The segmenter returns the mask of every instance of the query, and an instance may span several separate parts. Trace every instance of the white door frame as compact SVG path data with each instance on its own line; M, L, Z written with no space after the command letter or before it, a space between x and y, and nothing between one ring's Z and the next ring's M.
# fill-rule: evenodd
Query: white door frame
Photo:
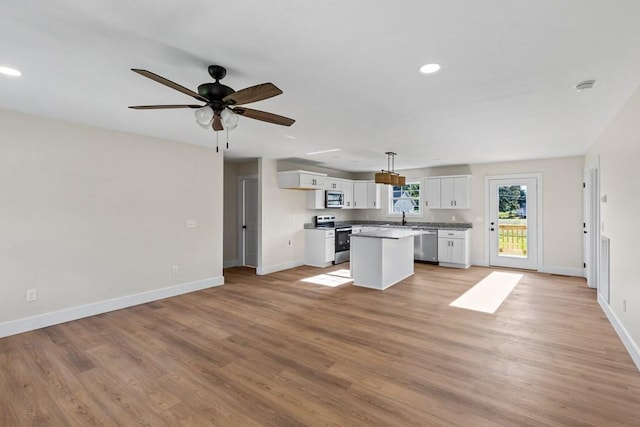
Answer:
M537 259L537 265L536 270L539 271L543 268L543 215L543 199L542 195L543 191L543 173L523 173L521 174L493 175L489 176L485 176L485 219L483 222L484 226L485 246L485 265L490 265L490 253L491 249L490 245L491 239L490 228L489 224L491 220L490 215L490 180L511 179L536 178L536 189L537 195L536 199L537 209L536 213L537 241L537 249L536 253Z
M238 193L237 202L237 257L239 266L245 266L244 238L243 224L244 220L244 189L243 182L252 179L258 179L258 175L248 175L238 176L237 181L237 195ZM260 225L258 222L258 228Z
M592 288L599 288L600 254L600 199L599 166L599 157L596 157L585 166L583 174L584 181L583 184L583 227L584 237L583 241L584 269L584 276L587 280L588 286Z

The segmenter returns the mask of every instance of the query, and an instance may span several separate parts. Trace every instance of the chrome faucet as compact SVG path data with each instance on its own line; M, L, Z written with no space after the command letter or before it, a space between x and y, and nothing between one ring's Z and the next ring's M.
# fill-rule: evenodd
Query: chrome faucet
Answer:
M405 218L405 211L402 211L402 226L406 225L407 223L407 222Z

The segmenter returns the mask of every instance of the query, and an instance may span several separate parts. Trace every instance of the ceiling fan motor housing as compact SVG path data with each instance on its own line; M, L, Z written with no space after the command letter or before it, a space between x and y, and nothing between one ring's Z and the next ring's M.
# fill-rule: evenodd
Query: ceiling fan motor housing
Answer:
M226 104L222 100L227 96L235 92L232 88L217 82L213 83L205 83L198 86L198 93L210 101L212 108L221 110L225 108Z

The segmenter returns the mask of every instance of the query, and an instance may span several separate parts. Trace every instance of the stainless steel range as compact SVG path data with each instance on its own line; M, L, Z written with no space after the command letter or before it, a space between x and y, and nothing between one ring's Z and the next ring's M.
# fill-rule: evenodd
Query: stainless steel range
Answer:
M317 228L335 228L335 257L333 263L338 264L349 261L350 259L350 239L352 232L352 226L335 226L335 215L321 215L314 217L314 223Z

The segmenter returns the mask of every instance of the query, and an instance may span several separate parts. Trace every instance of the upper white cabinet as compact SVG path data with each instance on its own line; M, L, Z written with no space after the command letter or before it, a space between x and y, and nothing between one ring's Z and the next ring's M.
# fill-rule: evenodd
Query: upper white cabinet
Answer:
M432 209L437 209L441 207L441 202L440 198L441 194L440 179L438 178L427 178L424 182L424 191L425 207Z
M306 191L306 209L325 209L325 190L316 190L312 191Z
M325 190L343 191L343 182L344 180L337 178L326 177L324 181L325 183Z
M350 180L343 180L342 186L343 195L344 199L343 200L343 209L354 209L354 182Z
M469 209L470 205L470 176L436 177L425 178L425 207L432 209Z
M327 176L326 174L297 170L289 171L278 172L278 184L279 188L292 189L325 189L325 181Z
M353 181L353 193L354 209L380 209L380 184L377 184L373 181Z

